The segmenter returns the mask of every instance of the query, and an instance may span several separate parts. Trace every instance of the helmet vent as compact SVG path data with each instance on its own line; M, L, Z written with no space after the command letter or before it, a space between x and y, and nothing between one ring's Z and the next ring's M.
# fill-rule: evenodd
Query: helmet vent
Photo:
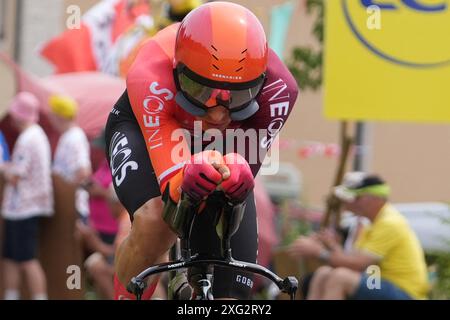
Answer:
M247 58L245 57L240 60L239 59L239 63L241 63ZM243 67L241 67L239 68L234 72L238 72L243 69ZM240 53L243 54L246 52L247 52L248 49L245 49L245 50Z
M212 57L217 61L219 61L218 57L213 54L212 53ZM216 52L218 51L217 48L216 48L212 45L211 44L211 48L215 50ZM216 70L220 70L219 69L214 63L213 66Z

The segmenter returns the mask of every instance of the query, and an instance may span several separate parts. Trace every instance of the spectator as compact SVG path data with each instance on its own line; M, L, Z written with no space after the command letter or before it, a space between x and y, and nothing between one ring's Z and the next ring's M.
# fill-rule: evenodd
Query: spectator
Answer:
M90 207L91 213L88 226L78 222L77 229L85 245L92 253L86 260L84 264L94 284L96 290L102 298L110 300L114 299L114 267L113 265L115 252L122 241L128 235L131 228L131 223L128 217L128 214L118 199L112 184L112 179L109 167L106 159L99 167L93 177L92 182L87 185L87 189L90 195ZM158 298L166 299L167 295L164 287L160 280L153 298ZM93 140L93 144L97 143L104 140L104 135L99 139Z
M118 211L118 205L122 208L118 199L112 186L112 178L108 163L105 158L85 187L90 196L89 205L90 210L89 225L98 233L101 240L107 244L111 245L114 242L118 229L117 215L122 211Z
M20 298L19 290L22 270L25 275L32 299L47 299L46 278L40 263L36 258L37 254L39 227L39 217L52 215L53 208L53 196L51 178L51 154L49 142L42 128L37 124L39 116L39 103L35 96L27 92L21 92L14 99L10 108L10 114L13 125L18 129L20 133L12 153L11 161L4 163L1 167L1 172L6 182L2 207L2 213L5 220L5 238L3 244L3 253L4 263L3 276L5 289L4 298L8 300L16 300Z
M81 187L91 175L90 147L86 136L83 130L75 124L75 120L78 108L76 101L69 97L55 95L49 98L49 104L52 112L51 121L56 130L61 133L55 152L53 164L53 172L77 187L75 197L75 208L80 219L86 224L89 213L88 192Z
M112 300L114 296L114 290L113 281L114 271L113 262L115 249L114 244L109 244L103 241L102 240L97 232L92 228L86 225L79 220L77 223L77 230L81 236L85 245L93 252L85 261L84 265L94 285L96 292L104 299Z
M114 294L113 281L114 270L113 266L115 250L113 246L118 229L118 223L117 218L124 210L117 198L114 191L108 164L105 160L93 176L92 181L85 187L89 191L90 199L90 209L89 226L79 222L76 226L79 233L86 247L91 253L85 262L86 269L94 284L96 290L102 298L109 299L113 299Z
M311 281L308 299L425 299L429 288L424 253L416 236L409 226L405 218L394 208L388 203L389 187L380 177L357 172L346 174L343 184L335 188L335 195L343 202L344 208L360 216L368 218L371 223L362 230L356 240L355 249L350 252L345 252L339 244L329 237L326 247L323 242L313 238L300 238L294 242L290 249L291 254L296 257L311 257L318 258L329 265L320 267L315 273ZM365 270L368 266L378 265L380 273L379 287L371 288L368 284L376 274L372 275L370 280Z
M93 282L97 292L102 298L109 299L113 299L114 295L113 278L114 270L113 266L115 249L113 245L118 231L118 218L125 210L118 200L112 185L112 178L108 163L105 158L85 187L89 194L89 205L90 207L89 226L77 222L77 230L81 236L86 246L92 253L85 261L85 266L88 273ZM102 150L106 149L104 131L98 138L92 141L92 145Z
M118 230L118 223L117 219L124 209L117 197L112 184L112 177L108 162L105 157L85 187L89 193L90 197L89 205L91 214L89 220L90 224L98 233L103 242L109 244L113 244ZM103 131L97 138L92 141L92 146L100 149L101 150L105 150L106 146L105 141L105 132Z
M204 2L200 0L170 0L166 3L168 4L167 13L169 19L174 22L181 22L188 13L192 10L199 6Z
M7 143L4 136L2 132L0 130L0 165L10 160L9 149Z

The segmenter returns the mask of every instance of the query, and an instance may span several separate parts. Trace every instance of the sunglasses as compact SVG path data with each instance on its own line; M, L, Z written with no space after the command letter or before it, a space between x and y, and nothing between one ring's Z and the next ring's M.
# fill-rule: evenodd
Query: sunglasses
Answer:
M256 97L260 93L265 81L265 75L260 76L258 79L245 83L230 83L213 81L199 76L194 73L185 66L178 66L174 71L174 76L178 91L176 102L184 109L190 113L197 116L205 115L208 110L218 106L222 106L228 109L233 120L242 120L251 116L260 108L256 101Z

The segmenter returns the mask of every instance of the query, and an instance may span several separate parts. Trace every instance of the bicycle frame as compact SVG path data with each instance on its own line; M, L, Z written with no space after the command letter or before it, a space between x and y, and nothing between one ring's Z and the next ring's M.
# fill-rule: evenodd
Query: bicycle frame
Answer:
M185 238L180 239L181 257L177 260L164 263L149 267L131 280L127 287L128 291L136 296L137 300L140 300L147 285L146 278L164 272L169 272L173 275L176 270L183 269L197 268L201 271L190 277L189 282L192 286L196 299L201 300L208 300L212 299L213 270L214 266L220 266L237 270L258 274L274 282L281 291L290 295L290 299L294 300L296 292L298 288L298 280L294 277L287 277L283 279L268 269L257 264L240 261L233 259L230 244L230 239L237 230L246 205L237 206L222 200L224 195L220 193L214 193L210 196L215 206L222 209L217 215L216 221L221 223L221 232L217 231L221 242L222 254L221 259L213 258L200 254L191 255L191 251L189 241L195 215L192 215L192 221L188 221L189 229ZM176 248L172 248L172 253L176 252ZM191 277L197 277L195 280Z

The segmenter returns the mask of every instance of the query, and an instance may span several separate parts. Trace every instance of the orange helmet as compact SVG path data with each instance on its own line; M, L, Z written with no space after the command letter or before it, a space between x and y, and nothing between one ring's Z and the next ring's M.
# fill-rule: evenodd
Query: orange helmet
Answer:
M233 120L242 120L254 114L259 108L256 102L255 98L262 88L267 67L268 55L268 47L264 29L255 15L243 6L228 2L211 2L200 6L189 13L181 23L176 39L174 66L175 81L179 92L177 96L177 103L187 111L198 116L205 115L207 108L220 105L227 107Z

